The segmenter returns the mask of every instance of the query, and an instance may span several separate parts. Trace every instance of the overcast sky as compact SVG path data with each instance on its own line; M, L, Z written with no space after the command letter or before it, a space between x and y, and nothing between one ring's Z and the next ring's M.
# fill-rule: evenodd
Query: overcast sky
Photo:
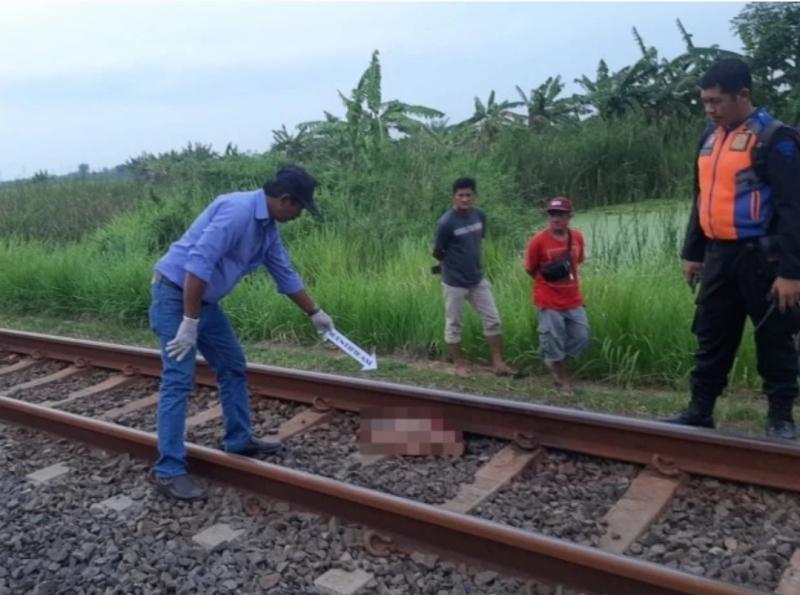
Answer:
M745 5L741 3L248 3L149 2L145 3L36 3L2 0L0 10L0 181L29 176L42 168L58 175L76 170L79 163L88 163L93 170L122 163L131 156L182 148L188 141L209 143L221 151L229 141L248 151L264 151L270 146L273 129L321 118L323 109L342 115L337 89L348 94L368 64L373 49L380 49L383 72L383 97L434 107L446 113L452 124L471 115L476 94L485 100L493 88L500 99L516 99L515 84L527 90L555 74L570 82L584 73L593 77L599 59L604 58L613 70L632 63L640 54L630 29L636 26L647 44L656 46L664 57L674 57L685 48L674 20L680 18L698 46L717 44L726 49L741 50L739 41L731 31L730 21Z

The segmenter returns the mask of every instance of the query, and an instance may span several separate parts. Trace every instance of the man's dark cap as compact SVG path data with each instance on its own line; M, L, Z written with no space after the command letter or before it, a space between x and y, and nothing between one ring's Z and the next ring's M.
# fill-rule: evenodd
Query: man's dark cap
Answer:
M545 211L548 212L566 212L571 213L573 210L573 206L571 200L566 197L559 196L549 200L546 204Z
M279 197L287 193L313 215L319 215L319 210L314 200L314 191L317 184L316 179L300 166L288 165L280 168L272 179L265 182L263 189L268 196Z

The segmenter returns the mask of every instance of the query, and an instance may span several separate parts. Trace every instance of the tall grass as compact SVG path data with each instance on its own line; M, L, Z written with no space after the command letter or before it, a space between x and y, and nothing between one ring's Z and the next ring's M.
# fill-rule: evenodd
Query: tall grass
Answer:
M580 361L579 373L586 378L609 379L619 383L681 383L687 376L695 343L689 329L693 311L693 297L680 276L674 232L684 219L683 209L672 211L668 207L648 212L583 214L575 223L586 232L590 258L580 273L592 327L593 346ZM429 239L416 237L405 238L387 249L378 237L368 236L353 237L322 226L313 226L287 243L293 259L316 299L330 312L343 332L367 348L377 348L379 354L402 351L423 357L442 357L445 351L442 337L444 321L440 279L430 274ZM110 254L102 251L103 241L70 245L55 253L40 244L6 241L0 244L0 268L8 272L0 277L0 307L15 312L50 312L71 315L89 314L139 325L146 324L149 274L156 255L137 248ZM501 237L485 242L486 271L493 285L503 321L505 347L509 359L517 366L538 366L535 314L530 299L531 283L520 262L523 246ZM288 299L276 293L271 280L264 273L245 279L226 300L225 307L238 331L246 339L264 338L308 342L316 340L307 320ZM467 356L475 360L487 359L486 347L477 317L468 309L462 342ZM746 340L735 369L737 379L751 383L755 377L753 347ZM543 223L532 214L521 224L534 231ZM382 255L369 260L369 253Z
M695 119L683 120L670 119L652 122L636 116L612 121L595 119L570 129L546 130L531 135L527 130L509 129L504 132L495 150L498 158L514 176L523 200L535 203L543 196L562 194L577 198L584 207L598 206L637 201L659 197L679 196L688 191L692 173L692 163L697 141L704 124Z
M57 242L78 240L85 234L106 224L119 214L134 207L140 201L141 189L131 180L105 179L101 180L87 179L63 181L56 180L5 186L0 189L0 237L13 237Z
M531 284L520 260L528 238L543 225L541 205L547 196L567 192L580 209L574 223L587 237L589 259L581 273L593 334L593 347L580 362L580 373L588 378L605 378L620 382L682 383L689 369L695 343L689 329L693 311L692 297L679 275L678 252L686 221L686 202L641 200L680 194L690 185L694 122L647 123L633 118L610 124L598 121L567 133L507 131L487 153L443 144L434 137L418 136L388 145L368 163L314 162L306 164L320 181L318 200L324 215L321 219L306 217L282 228L285 243L314 297L330 312L345 335L380 353L403 351L423 357L442 357L444 317L439 277L430 274L430 244L436 219L450 207L450 185L457 176L472 175L478 179L480 204L490 216L484 263L501 311L507 356L517 366L538 366L536 322L530 298ZM95 316L137 325L146 325L151 265L218 192L258 187L280 162L279 155L233 155L200 161L171 160L166 171L153 171L149 182L99 181L0 187L0 306L8 312ZM246 279L225 301L226 309L243 337L311 342L317 340L307 320L288 299L277 294L264 273ZM478 319L468 308L462 342L466 355L476 361L488 356ZM753 349L746 341L734 372L740 381L752 382L755 377ZM623 202L625 207L598 207Z

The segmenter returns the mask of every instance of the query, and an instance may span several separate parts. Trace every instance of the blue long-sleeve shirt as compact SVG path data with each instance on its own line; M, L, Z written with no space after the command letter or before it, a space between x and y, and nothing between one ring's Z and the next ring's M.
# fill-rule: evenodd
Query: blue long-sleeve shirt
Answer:
M236 192L218 196L196 219L180 239L172 244L167 252L155 265L155 270L174 283L183 286L186 273L191 273L208 284L202 299L206 302L216 302L228 294L245 275L264 265L274 280L280 293L293 294L305 287L293 268L280 236L276 222L270 218L263 190L244 192Z

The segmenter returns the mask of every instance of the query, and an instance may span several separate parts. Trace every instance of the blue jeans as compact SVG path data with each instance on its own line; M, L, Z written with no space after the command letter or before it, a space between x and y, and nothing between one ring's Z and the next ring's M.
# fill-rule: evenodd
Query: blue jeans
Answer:
M155 466L155 475L161 479L186 474L186 453L184 439L187 398L193 390L197 348L193 350L180 362L166 355L166 343L175 337L183 316L183 291L160 280L151 286L152 300L149 312L150 326L159 339L161 348L162 370L157 416L157 429L159 457ZM203 303L198 328L198 349L215 373L219 390L219 396L224 418L224 446L227 451L241 450L250 441L252 430L244 353L222 309L215 303Z

